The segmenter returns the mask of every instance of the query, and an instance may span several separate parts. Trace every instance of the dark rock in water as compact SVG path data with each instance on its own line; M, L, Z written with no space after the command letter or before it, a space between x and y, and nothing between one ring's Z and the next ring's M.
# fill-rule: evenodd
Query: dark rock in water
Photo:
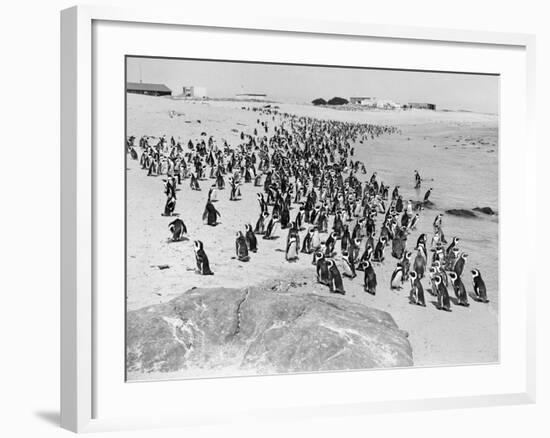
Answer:
M230 368L243 373L279 373L413 366L412 350L405 331L399 329L393 319L388 313L350 302L342 298L305 293L280 293L257 288L245 289L197 289L186 292L168 302L129 312L127 316L127 363L129 372L168 372L200 369L216 374L216 370Z
M475 218L477 217L475 213L473 211L465 209L449 209L451 210L446 210L446 213L450 215L461 217L470 218Z
M476 207L472 210L476 211L489 215L494 215L496 214L494 210L490 207Z

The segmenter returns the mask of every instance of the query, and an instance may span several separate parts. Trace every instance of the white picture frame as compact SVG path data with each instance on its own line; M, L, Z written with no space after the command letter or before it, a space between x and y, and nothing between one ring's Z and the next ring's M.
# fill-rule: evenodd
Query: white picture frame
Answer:
M521 67L526 81L522 103L525 107L525 142L522 150L525 157L525 168L520 171L523 178L521 189L527 200L534 199L535 184L534 95L535 39L532 35L437 29L355 23L321 22L240 15L230 19L219 15L196 16L180 11L165 11L152 7L146 10L136 10L90 6L77 6L61 12L61 323L61 427L77 432L215 423L244 418L296 418L317 415L361 415L374 412L396 412L419 409L435 409L533 403L535 398L535 276L531 275L533 268L526 267L523 284L521 309L526 324L520 324L522 351L516 352L521 358L521 375L514 391L495 391L483 394L441 395L419 399L408 396L374 400L342 396L332 402L323 399L313 404L304 399L299 406L287 404L277 399L271 403L235 412L211 411L204 406L189 416L180 411L164 412L162 406L147 416L131 416L121 409L119 414L100 415L102 408L98 396L98 373L103 364L98 364L96 326L98 304L94 296L98 282L96 267L97 245L95 239L98 195L94 188L94 177L102 164L93 153L94 123L97 109L93 86L97 72L94 64L97 36L94 32L94 23L130 23L134 26L154 26L159 29L169 26L182 26L203 31L231 29L253 33L272 32L278 35L327 35L388 40L413 44L436 43L506 49L523 52L525 62ZM235 378L193 382L193 391L212 391L225 380L240 381ZM513 220L534 220L536 211L532 207ZM307 376L289 376L293 385ZM359 377L359 373L347 373L346 382ZM146 387L134 386L133 396ZM164 383L164 388L157 391L168 391L169 383Z

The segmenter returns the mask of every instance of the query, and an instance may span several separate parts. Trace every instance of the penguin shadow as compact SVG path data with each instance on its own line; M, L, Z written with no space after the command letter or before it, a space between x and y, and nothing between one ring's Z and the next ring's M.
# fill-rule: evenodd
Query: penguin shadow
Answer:
M458 301L455 297L449 297L452 304L456 306L459 306L460 305Z
M166 243L170 244L177 243L188 242L190 239L187 237L184 236L179 239L175 239L169 238L166 240Z
M414 301L414 300L411 296L407 296L407 300L409 305L412 305L420 307L426 307L425 303L424 305L423 305Z
M437 310L441 310L445 311L449 313L453 311L451 309L447 310L442 308L438 305L437 301L430 301L430 302ZM452 301L452 298L451 299Z
M276 252L282 252L286 253L286 251L282 249L278 248L278 249L273 250Z
M485 304L489 303L489 300L485 301L482 300L477 297L473 292L469 292L468 294L470 298L474 301L479 303L483 303Z
M233 256L229 259L233 260L237 260L239 262L248 262L250 261L250 257L243 257L239 258L235 256ZM240 267L242 267L241 265Z
M162 212L161 216L166 217L178 217L181 215L178 213L172 213L171 215L167 215L163 213Z

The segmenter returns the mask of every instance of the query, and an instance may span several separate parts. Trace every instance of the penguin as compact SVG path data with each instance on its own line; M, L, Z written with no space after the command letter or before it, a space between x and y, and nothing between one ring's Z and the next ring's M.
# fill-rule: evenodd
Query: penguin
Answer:
M200 191L200 187L197 176L194 173L191 174L190 186L192 190Z
M202 241L196 240L194 243L194 249L197 269L195 270L201 275L215 275L211 270L209 265L209 261L205 251L204 250Z
M208 201L207 201L204 212L203 211L202 221L207 220L207 225L214 226L216 226L218 222L217 223L217 218L221 216L217 209L214 206L212 202Z
M399 263L400 265L403 269L403 281L408 281L409 277L410 269L410 265L412 256L412 252L410 251L405 251L402 258Z
M249 256L247 243L245 238L242 232L238 231L236 234L236 239L235 243L236 251L236 256L239 261L241 261L246 262L250 260L250 256Z
M455 264L458 259L459 251L461 250L455 246L452 250L447 256L445 262L445 268L448 270L454 270L454 268Z
M345 295L345 292L341 275L338 269L334 260L329 258L327 261L328 265L329 277L329 288L330 292Z
M476 301L484 303L488 303L489 301L487 297L487 293L485 283L481 276L480 271L476 269L471 270L473 282L473 288L475 295Z
M329 235L325 243L325 254L327 257L331 257L334 252L334 250L336 242L336 235L334 231Z
M312 251L312 242L313 230L314 229L310 228L305 236L302 244L301 253L310 254Z
M392 290L396 289L398 290L402 288L403 276L403 268L398 264L394 270L391 277L390 283L390 287Z
M421 182L422 180L418 171L416 170L414 171L415 175L414 176L415 180L415 184L414 186L415 190L419 190L421 187Z
M311 224L315 225L317 221L317 217L320 213L320 208L319 206L315 206L314 210L310 213L309 218L309 220Z
M351 244L351 238L348 225L347 224L343 226L343 231L341 237L341 252L348 251L349 247Z
M432 254L432 265L437 264L437 268L439 271L441 267L441 263L444 261L445 255L444 250L442 245L441 245L430 251L434 254Z
M392 256L398 260L402 258L403 254L405 251L406 239L406 235L402 234L398 237L396 236L392 241Z
M409 226L411 218L407 212L404 212L401 217L401 218L400 222L402 227L407 228L409 228Z
M426 203L428 202L430 196L433 189L434 188L429 188L426 192L424 196L423 202Z
M131 157L133 160L137 160L138 159L138 155L136 151L132 146L130 149L130 153Z
M286 252L286 260L290 262L296 261L298 258L298 244L297 239L295 236L291 236L293 237L290 237L287 243Z
M364 263L367 261L371 261L373 250L372 246L368 245L367 245L364 252L360 259L357 269L361 271L364 270Z
M328 226L328 218L324 210L325 209L322 209L319 214L317 218L317 224L321 232L327 232Z
M359 219L353 229L352 234L352 240L354 240L357 238L361 238L362 236L362 231L365 221L362 217L361 219Z
M425 246L427 241L427 236L425 233L421 233L417 240L416 247L417 247L422 244L423 245Z
M366 261L363 265L364 273L364 291L373 295L376 295L376 291L377 283L376 274L374 270L370 261Z
M411 289L409 299L410 303L424 307L426 307L423 287L415 271L410 272L410 277Z
M313 252L312 263L312 265L317 266L317 262L321 255L322 256L324 257L324 255L323 251L319 250L320 251Z
M413 201L409 199L407 202L406 211L405 209L407 216L408 214L409 218L413 217Z
M314 251L318 251L321 247L321 240L319 231L317 227L313 227L313 231L311 239L311 249Z
M461 253L454 265L453 270L459 277L462 276L463 270L468 257L468 254L465 253Z
M399 194L399 190L400 186L398 185L397 184L392 192L392 200L396 200L398 198Z
M374 251L375 246L374 239L374 232L368 235L366 243L365 248L367 248L370 246Z
M361 238L357 237L358 238L352 239L352 241L349 250L350 257L352 257L354 261L359 259L359 254L361 243Z
M274 239L276 236L276 232L277 224L279 223L279 219L276 217L271 217L271 218L266 228L265 234L262 237L263 239L268 240Z
M441 233L439 229L435 231L431 241L431 246L432 248L436 247L441 244Z
M417 212L412 218L408 225L408 229L411 230L415 230L417 226L420 216Z
M448 286L448 278L447 274L439 261L435 261L432 265L436 271L436 273L440 275L445 286Z
M434 281L437 288L437 303L438 309L450 312L451 308L450 299L447 288L444 284L440 275L436 274L434 277Z
M426 267L426 263L427 263L425 255L422 250L422 245L421 245L419 246L418 247L417 254L414 261L413 269L416 273L419 279L420 279L424 278Z
M288 208L284 207L281 211L280 221L281 227L282 229L286 229L288 226L290 222L290 213Z
M173 213L175 209L176 201L175 196L171 196L167 198L164 210L164 216L172 216Z
M356 277L355 263L355 259L353 258L352 254L346 251L344 251L343 253L342 251L343 271L343 275L353 279Z
M403 211L403 200L401 195L400 195L397 197L396 204L395 208L397 213L402 213Z
M255 234L254 233L250 224L246 224L245 227L245 237L246 241L249 251L253 252L257 252L257 239Z
M372 259L375 262L383 262L384 260L384 250L387 242L386 237L381 237L378 242L374 251Z
M342 235L343 230L343 226L341 214L337 212L334 219L333 224L333 231L337 239Z
M429 278L431 286L429 290L430 294L434 296L437 296L437 286L435 283L435 276L437 275L437 271L434 267L430 267L428 273Z
M210 187L208 194L208 201L213 202L217 202L217 194L215 185L214 185Z
M437 215L436 216L434 220L433 225L434 233L442 228L442 222L443 214L441 213Z
M255 187L259 187L263 184L261 182L262 180L262 173L260 172L258 172L254 179L254 185Z
M266 224L268 216L269 218L269 212L265 211L261 213L256 223L256 225L254 231L255 234L265 234L265 230L267 223Z
M466 290L464 285L460 277L454 272L449 272L448 276L452 285L457 300L457 304L466 307L470 306L469 305Z
M183 239L184 234L187 234L187 229L184 223L181 219L177 218L169 224L169 229L172 234L172 241L179 241Z
M446 255L449 256L449 255L453 249L453 248L457 247L459 240L460 240L459 237L454 237L452 241L449 245L446 250Z
M295 220L296 225L297 229L301 231L301 230L305 229L302 227L303 217L303 207L300 207L300 208L296 215Z
M329 285L329 270L327 260L322 252L318 251L318 252L314 253L314 261L316 266L316 270L317 282L325 285Z

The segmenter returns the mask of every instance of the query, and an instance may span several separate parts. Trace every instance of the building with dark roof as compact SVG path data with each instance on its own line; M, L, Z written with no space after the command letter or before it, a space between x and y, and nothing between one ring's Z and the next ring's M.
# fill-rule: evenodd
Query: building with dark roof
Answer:
M157 96L171 96L172 92L170 88L162 84L140 83L127 82L126 87L126 91L129 93L146 95Z
M263 101L267 100L267 95L263 93L242 93L236 95L236 98L240 100Z
M429 103L425 103L411 102L413 103L408 103L408 107L417 109L421 109L436 110L436 105L434 104Z

